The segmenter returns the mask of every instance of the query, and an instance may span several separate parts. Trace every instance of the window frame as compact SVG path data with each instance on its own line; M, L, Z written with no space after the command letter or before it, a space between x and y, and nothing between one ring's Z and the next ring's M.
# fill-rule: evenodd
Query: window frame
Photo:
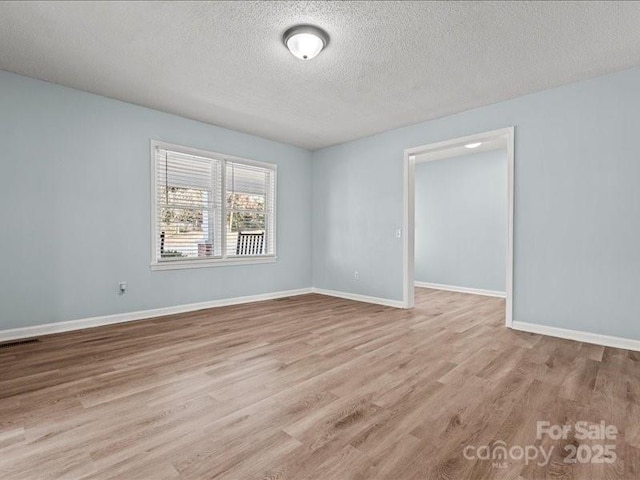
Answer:
M244 158L155 140L150 140L150 158L151 240L151 259L150 266L151 270L168 270L256 264L272 263L277 261L277 165ZM213 258L200 258L196 257L180 260L161 261L156 257L158 241L157 200L157 185L156 152L158 148L165 149L179 153L201 157L222 162L221 175L222 184L221 215L226 228L221 236L221 256ZM272 218L271 225L265 225L265 233L268 229L272 236L273 253L261 255L247 255L227 257L226 206L226 168L227 162L268 169L273 172L273 179Z

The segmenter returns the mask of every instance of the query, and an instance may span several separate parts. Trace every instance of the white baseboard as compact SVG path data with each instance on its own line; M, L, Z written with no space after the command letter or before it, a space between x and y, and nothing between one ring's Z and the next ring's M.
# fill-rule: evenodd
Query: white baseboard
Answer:
M312 288L275 292L203 302L166 307L140 311L94 317L12 329L0 330L0 342L4 342L17 339L34 337L106 325L141 320L217 307L269 300L312 293Z
M593 344L610 347L636 351L640 351L640 340L605 335L579 331L555 327L541 325L524 322L514 321L511 327L516 330L545 335Z
M416 287L433 289L449 291L472 294L488 296L494 297L505 298L506 294L505 292L488 290L454 286L448 285L414 281Z
M313 287L312 289L313 293L351 300L393 307L396 308L405 308L404 303L400 301L382 298L363 295L325 289Z
M262 301L313 293L351 300L387 306L397 308L405 308L403 302L395 300L324 289L314 287L285 291L275 292L203 302L125 313L101 316L5 330L0 330L0 342L83 329L106 325L121 323L201 310L218 307ZM640 340L605 335L516 321L514 321L511 329L605 346L636 351L640 351ZM421 282L416 282L416 287L437 288L434 284L428 284ZM476 293L482 295L489 295L486 293L468 292L464 293Z

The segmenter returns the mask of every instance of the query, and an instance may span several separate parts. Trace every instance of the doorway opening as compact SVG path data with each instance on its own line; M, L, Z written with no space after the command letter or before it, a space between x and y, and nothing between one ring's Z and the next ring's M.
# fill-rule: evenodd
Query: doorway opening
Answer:
M514 127L501 129L404 149L404 210L403 231L405 232L403 246L403 300L404 308L413 308L416 282L415 274L416 202L416 164L459 157L470 152L474 154L495 151L503 151L506 155L506 190L504 194L506 198L506 236L504 297L506 301L505 312L505 325L510 328L513 320L513 231L514 209Z

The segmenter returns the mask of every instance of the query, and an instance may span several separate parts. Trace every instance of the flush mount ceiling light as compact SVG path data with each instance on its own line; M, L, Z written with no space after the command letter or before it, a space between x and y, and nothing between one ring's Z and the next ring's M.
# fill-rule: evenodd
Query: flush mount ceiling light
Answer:
M283 41L285 45L293 55L302 60L309 60L317 56L327 45L329 41L329 36L325 31L317 27L310 25L298 25L287 29L283 35Z
M478 147L483 143L481 142L477 142L473 143L470 143L465 145L466 148L473 149Z

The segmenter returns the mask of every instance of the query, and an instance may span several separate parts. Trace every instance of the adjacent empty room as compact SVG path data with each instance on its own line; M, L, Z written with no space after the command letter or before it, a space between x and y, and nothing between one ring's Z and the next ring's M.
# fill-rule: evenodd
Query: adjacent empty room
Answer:
M0 476L1 480L206 479L249 480L640 479L640 210L638 144L640 113L640 2L343 1L106 2L0 1L0 249Z

